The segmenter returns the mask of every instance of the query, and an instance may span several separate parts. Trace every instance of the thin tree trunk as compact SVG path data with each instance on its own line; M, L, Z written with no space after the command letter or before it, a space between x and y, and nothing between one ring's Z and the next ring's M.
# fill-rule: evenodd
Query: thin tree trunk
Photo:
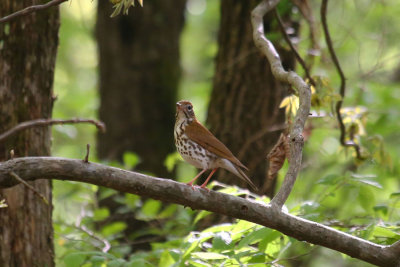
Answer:
M236 0L223 0L221 4L221 18L218 42L219 49L216 61L216 72L214 77L213 86L207 121L211 131L227 145L250 170L248 174L255 184L262 189L262 193L272 196L274 192L275 180L267 180L268 163L266 157L280 135L284 121L284 111L278 107L282 99L287 92L287 87L274 79L266 59L254 45L250 20L250 12L259 1L255 0L244 1ZM277 46L285 68L294 69L294 58L291 53ZM264 24L267 32L276 34L275 41L281 40L279 29L276 24L272 27L273 16L269 15ZM247 185L234 176L226 172L220 172L218 180L239 185L246 187Z
M108 129L106 133L98 135L98 153L100 158L121 161L124 153L130 151L137 153L141 159L137 169L143 171L148 171L160 177L167 177L168 173L163 163L168 154L175 151L173 139L173 130L176 98L181 71L179 61L179 42L184 20L183 15L185 0L171 2L162 0L147 1L144 8L137 6L130 9L128 16L120 16L110 19L112 11L110 3L104 0L100 0L98 5L97 34L100 62L100 119L106 123Z
M53 104L52 90L56 55L58 42L59 12L57 6L53 8L17 19L10 23L0 25L0 132L3 132L20 122L40 118L50 118ZM10 189L0 190L0 200L4 199L8 207L0 209L0 266L13 266L17 267L32 266L54 266L51 182L46 179L29 183L48 199L49 204L45 204L41 199L25 186L19 185ZM0 160L7 160L10 156L10 151L14 150L15 157L29 156L50 155L50 132L48 128L40 127L23 132L7 139L5 143L0 143ZM47 2L26 0L22 1L2 0L0 4L0 18L28 6Z
M167 155L175 151L173 136L173 131L176 97L181 71L179 60L180 56L179 45L181 32L184 22L184 16L185 0L170 1L158 0L146 1L143 8L137 5L129 10L129 15L119 16L110 20L112 9L109 1L100 0L98 6L98 13L96 31L99 50L100 78L100 106L99 117L107 126L107 133L98 135L98 154L100 159L122 161L124 152L135 152L140 158L140 163L134 169L149 172L160 177L174 177L164 166L164 162ZM99 226L116 221L124 221L128 226L123 235L127 240L132 233L149 232L145 230L149 225L159 224L136 219L135 210L131 210L127 213L117 213L116 210L121 207L121 203L117 201L112 196L99 201L99 205L107 207L110 211L109 219L97 225ZM140 242L131 246L131 250L144 249L150 249L149 242ZM136 236L135 240L148 239L150 236Z

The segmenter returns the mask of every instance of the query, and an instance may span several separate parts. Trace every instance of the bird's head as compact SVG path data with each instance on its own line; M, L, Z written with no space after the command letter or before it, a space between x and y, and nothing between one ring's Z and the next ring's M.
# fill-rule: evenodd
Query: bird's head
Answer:
M179 120L183 119L188 120L189 123L196 118L195 117L195 116L192 103L188 101L184 100L182 100L176 103L176 119Z

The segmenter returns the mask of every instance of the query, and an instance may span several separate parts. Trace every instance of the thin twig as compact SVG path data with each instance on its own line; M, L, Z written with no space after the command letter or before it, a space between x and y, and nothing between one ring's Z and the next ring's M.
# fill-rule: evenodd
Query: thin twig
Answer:
M0 143L4 141L7 138L23 130L34 127L41 127L58 124L69 124L86 123L90 123L95 125L100 131L104 132L105 130L105 126L103 122L89 119L70 119L66 120L56 119L36 119L38 120L34 120L23 122L17 125L16 126L0 135Z
M308 50L306 62L309 61L307 65L309 69L313 69L312 68L317 51L319 54L320 48L318 42L318 29L316 25L315 20L313 15L313 11L308 0L292 0L293 4L296 5L300 12L308 23L309 31L309 37L311 41L309 50Z
M23 184L28 188L33 191L36 195L40 197L46 205L49 205L49 203L45 196L43 195L39 192L32 186L29 184L15 173L16 172L11 171L10 174L10 175L18 181Z
M297 50L294 46L289 37L283 24L283 22L276 7L275 9L274 7L274 13L277 19L279 27L285 40L290 47L296 58L299 63L302 67L305 72L306 76L309 80L312 85L315 86L316 86L316 84L314 80L311 76L308 68L307 67L305 62L300 55Z
M90 144L87 144L87 145L86 149L87 147L86 154L86 155L83 161L86 163L90 162L89 161L90 146Z
M282 62L273 44L265 37L263 19L264 15L275 7L279 2L279 0L262 0L252 12L251 20L253 28L253 35L254 43L267 58L271 66L272 73L277 80L287 83L297 89L299 96L299 108L291 129L289 137L290 147L289 168L285 176L284 182L276 196L271 200L271 205L280 209L286 201L290 194L300 170L302 159L302 151L304 143L304 139L302 135L305 123L309 115L311 100L311 92L309 87L301 77L296 73L292 71L285 71L282 65Z
M353 141L347 143L345 139L346 131L340 111L342 106L345 95L346 89L346 79L335 52L332 41L330 35L327 22L327 17L326 13L327 13L328 0L323 0L320 11L324 35L332 61L333 61L341 80L340 88L340 92L341 100L337 101L335 109L340 129L340 142L342 146L347 147L354 147L358 159L362 159L360 151L360 146Z
M40 5L36 5L30 6L18 11L6 16L2 18L0 18L0 23L2 23L10 21L18 17L24 16L37 11L41 10L46 9L53 6L59 5L64 2L69 1L67 0L53 0L51 1L50 1L45 4Z
M110 242L104 238L102 238L97 235L93 232L83 225L79 225L81 224L77 225L74 225L73 227L85 233L92 238L102 243L103 243L104 247L102 248L102 252L106 253L107 252L110 250L111 246Z
M243 158L244 155L246 151L248 151L249 146L263 137L268 133L269 133L281 130L287 129L287 125L285 124L278 124L280 125L275 125L271 127L265 127L256 132L248 138L247 139L245 143L243 145L241 149L238 154L238 158Z

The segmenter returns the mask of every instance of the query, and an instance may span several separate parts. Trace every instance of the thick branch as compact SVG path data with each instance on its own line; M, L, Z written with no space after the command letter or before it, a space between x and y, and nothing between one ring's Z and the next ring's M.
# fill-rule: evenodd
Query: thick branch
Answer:
M85 123L89 123L95 125L99 130L104 132L105 131L105 127L104 123L99 121L88 119L71 119L67 120L53 119L36 119L38 120L34 120L23 122L17 125L16 126L0 135L0 143L4 141L7 138L23 130L30 128L37 127L41 127L58 124L70 124Z
M263 0L252 12L253 38L256 45L260 50L268 59L271 66L271 71L276 79L289 84L298 90L300 104L289 137L290 143L290 157L289 159L290 165L281 189L271 202L272 205L275 205L281 208L286 201L293 187L301 165L302 159L302 150L304 141L302 134L304 126L309 114L311 99L311 93L309 87L301 77L294 72L290 71L288 72L283 69L280 57L279 56L273 45L264 35L263 17L266 13L274 8L278 4L279 0Z
M36 5L30 6L24 9L18 11L2 18L0 18L0 24L6 22L10 21L18 17L27 15L34 12L41 10L46 9L50 7L58 5L64 2L69 1L67 0L52 0L45 4L40 5Z
M95 163L86 163L81 160L47 157L28 157L13 159L0 164L0 189L16 185L17 181L11 177L10 173L13 172L27 181L32 181L40 178L78 181L106 187L125 192L153 198L166 202L174 203L190 207L194 209L207 210L232 217L249 221L274 229L299 240L327 247L341 252L353 257L375 264L383 266L396 266L399 262L398 253L392 247L379 245L339 231L332 228L285 213L273 206L214 191L209 191L198 189L193 191L190 186L167 179L157 178ZM229 205L221 205L221 203L229 203Z

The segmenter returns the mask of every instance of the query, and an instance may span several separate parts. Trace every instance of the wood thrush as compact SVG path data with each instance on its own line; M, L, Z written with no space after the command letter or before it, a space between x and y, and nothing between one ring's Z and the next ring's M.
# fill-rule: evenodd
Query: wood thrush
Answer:
M193 106L189 101L183 100L176 103L176 120L174 129L175 143L178 151L184 160L198 168L203 170L187 184L192 186L193 182L203 174L206 170L213 169L206 180L201 186L201 188L205 188L209 180L219 167L229 171L245 181L256 191L259 191L253 183L246 175L242 169L248 170L232 153L224 144L220 141L206 128L197 120L194 113Z

